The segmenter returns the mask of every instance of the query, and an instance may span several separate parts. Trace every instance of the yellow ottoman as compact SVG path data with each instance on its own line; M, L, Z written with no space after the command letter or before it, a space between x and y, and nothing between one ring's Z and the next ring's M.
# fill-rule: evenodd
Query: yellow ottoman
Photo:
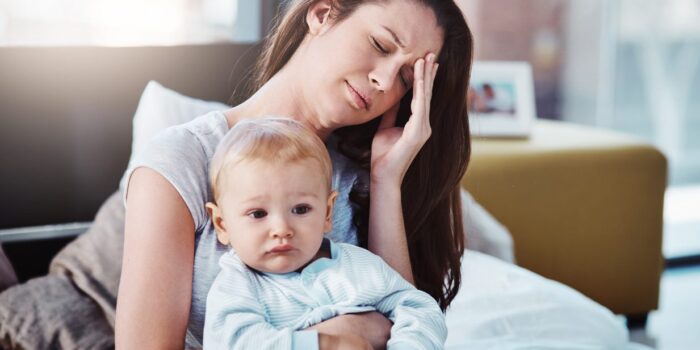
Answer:
M474 139L471 164L462 184L481 204L509 229L513 236L517 264L544 276L569 285L617 313L644 318L648 312L657 308L660 277L663 267L662 247L663 201L667 178L667 160L657 149L637 139L609 131L559 122L538 120L529 139Z

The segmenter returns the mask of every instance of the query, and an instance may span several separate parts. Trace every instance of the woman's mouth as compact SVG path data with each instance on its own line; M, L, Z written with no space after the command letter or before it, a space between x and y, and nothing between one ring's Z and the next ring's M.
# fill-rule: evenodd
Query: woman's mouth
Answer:
M370 99L359 92L347 81L345 81L348 90L355 105L359 109L369 110L370 105L371 101Z

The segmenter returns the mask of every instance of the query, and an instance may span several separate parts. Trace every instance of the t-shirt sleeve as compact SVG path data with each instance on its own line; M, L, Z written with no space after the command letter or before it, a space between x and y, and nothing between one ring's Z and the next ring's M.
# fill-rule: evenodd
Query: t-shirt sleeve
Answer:
M157 172L167 180L176 190L184 200L192 216L196 231L202 230L207 221L205 203L211 198L208 183L208 170L209 158L199 138L184 126L176 126L164 130L152 139L141 152L137 154L130 160L129 165L120 183L120 188L124 195L123 199L125 204L128 193L128 184L133 171L141 167L147 167Z

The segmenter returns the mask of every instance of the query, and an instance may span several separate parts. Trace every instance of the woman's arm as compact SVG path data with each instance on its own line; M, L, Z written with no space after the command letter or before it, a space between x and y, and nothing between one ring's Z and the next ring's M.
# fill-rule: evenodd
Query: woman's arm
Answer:
M404 223L400 189L404 176L410 165L431 134L431 127L429 122L432 87L437 67L434 54L430 53L424 58L417 60L414 67L414 76L413 97L411 105L412 114L403 128L395 126L398 104L384 115L373 141L372 148L368 245L369 250L380 256L407 281L414 283Z
M413 276L404 224L401 200L401 191L400 184L384 183L372 181L370 185L370 200L368 244L369 250L378 255L404 278L410 283L414 284Z
M121 349L148 348L183 348L192 294L192 275L194 260L194 221L183 199L170 183L154 170L142 167L135 170L130 179L127 201L123 263L118 296L115 331L116 348Z

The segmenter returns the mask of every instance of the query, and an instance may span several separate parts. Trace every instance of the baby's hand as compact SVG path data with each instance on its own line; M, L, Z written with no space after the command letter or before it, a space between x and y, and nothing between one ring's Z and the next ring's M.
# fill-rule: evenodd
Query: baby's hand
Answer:
M372 347L368 341L358 336L346 334L334 335L319 333L319 346L320 350L372 350Z

